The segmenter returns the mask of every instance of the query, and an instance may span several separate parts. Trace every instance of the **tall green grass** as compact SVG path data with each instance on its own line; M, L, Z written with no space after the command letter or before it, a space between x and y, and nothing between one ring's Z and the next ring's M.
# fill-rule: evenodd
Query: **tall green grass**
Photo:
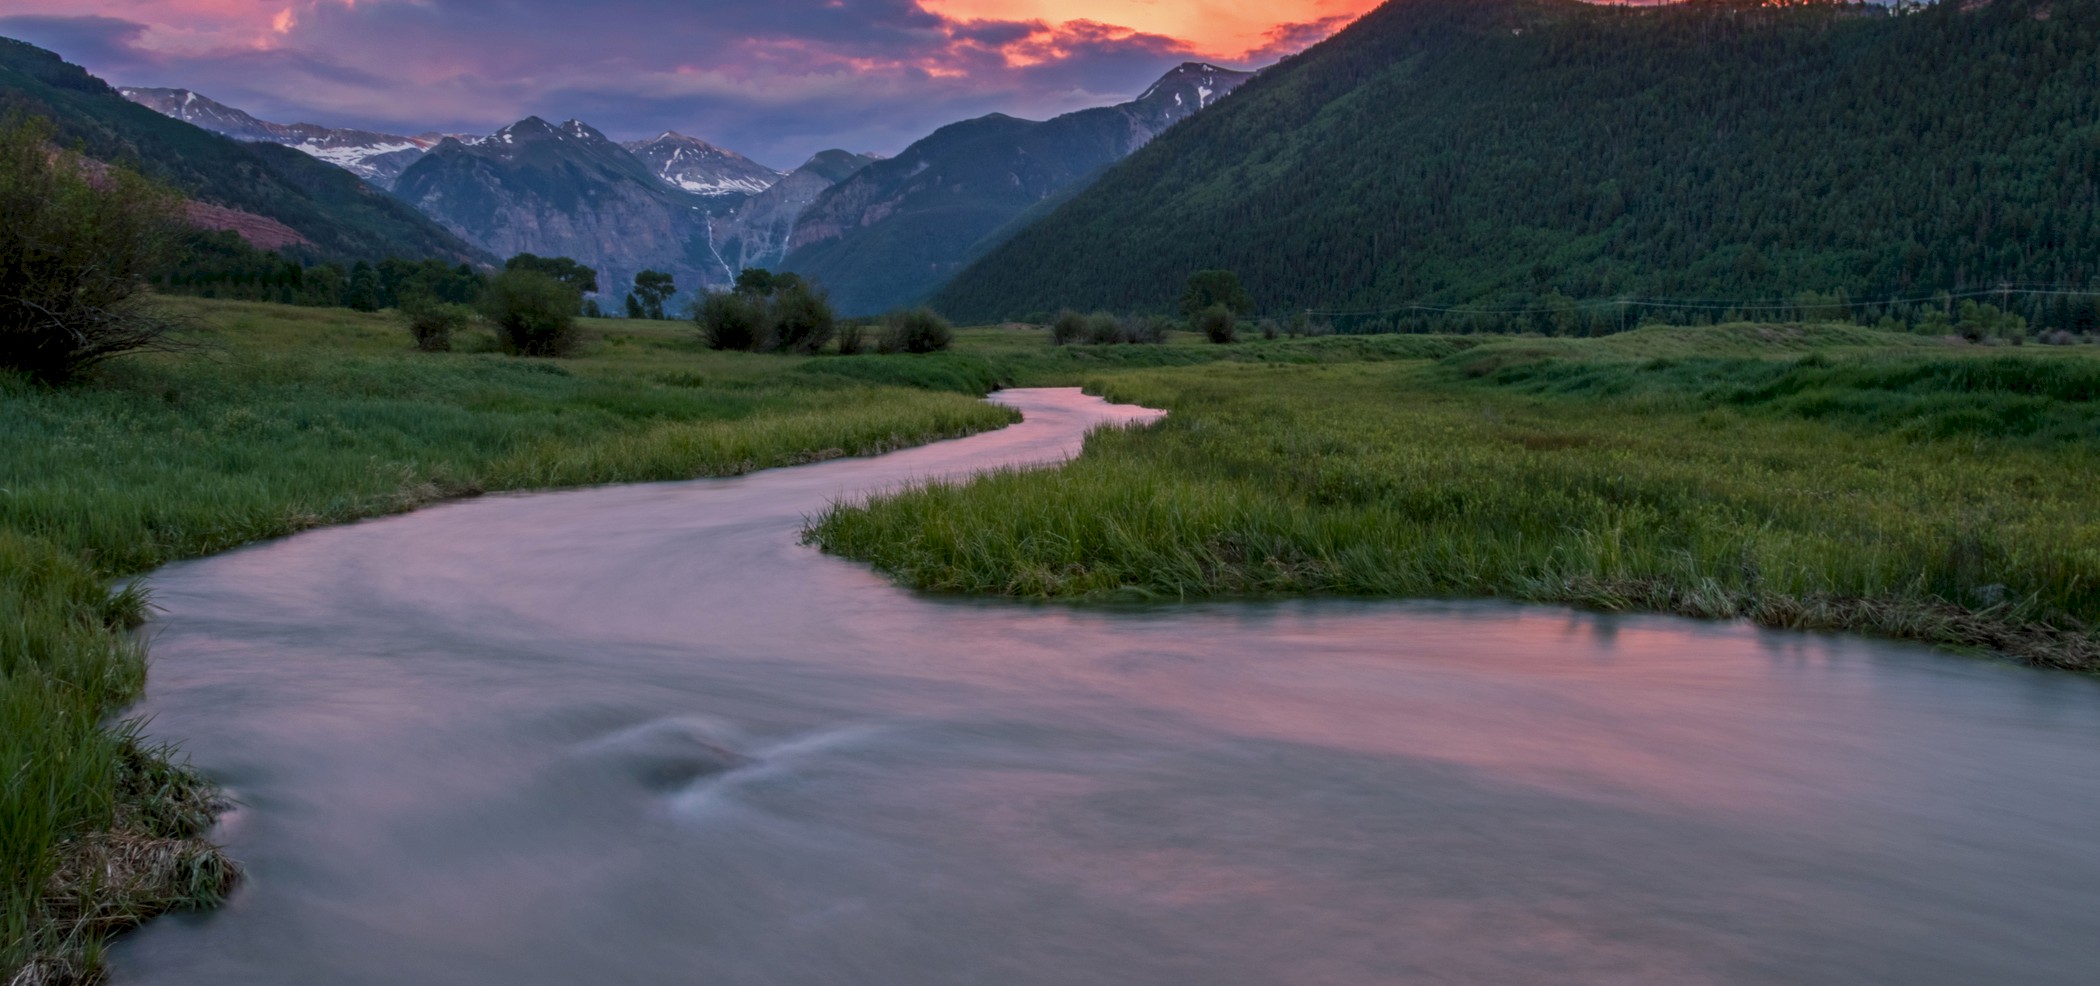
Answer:
M717 475L891 448L1001 426L1014 417L960 387L949 393L796 371L807 358L707 353L688 330L612 322L588 323L584 358L550 363L483 353L415 354L405 331L386 317L252 304L177 302L193 322L190 352L118 363L84 386L54 391L12 376L0 384L0 603L0 945L0 981L34 961L48 978L90 970L102 937L167 907L210 903L225 887L225 862L193 837L210 821L199 783L181 777L113 720L144 683L143 651L126 631L143 604L123 580L168 562L328 523L406 509L435 498L485 491ZM487 338L462 348L493 349Z
M1166 421L1145 431L1096 433L1078 460L1058 470L1002 473L966 483L934 483L822 515L808 536L828 549L867 560L922 589L1032 596L1185 597L1248 593L1335 593L1384 596L1496 596L1852 630L2006 651L2039 663L2100 671L2100 492L2089 480L2100 463L2093 390L2100 364L2090 353L1923 348L1863 330L1654 330L1596 341L1496 341L1434 362L1143 370L1095 377L1108 397L1170 408Z

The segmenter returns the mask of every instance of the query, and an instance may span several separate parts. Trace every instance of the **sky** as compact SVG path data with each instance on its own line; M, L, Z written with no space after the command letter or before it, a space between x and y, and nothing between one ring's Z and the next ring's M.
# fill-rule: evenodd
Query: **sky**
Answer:
M1374 0L432 0L0 0L0 34L47 47L115 85L185 87L268 120L369 128L398 133L487 133L528 115L582 119L619 140L672 130L709 140L785 170L830 147L892 154L941 125L995 111L1038 120L1071 110L1126 101L1181 61L1200 60L1243 69L1263 65L1319 41L1378 4Z

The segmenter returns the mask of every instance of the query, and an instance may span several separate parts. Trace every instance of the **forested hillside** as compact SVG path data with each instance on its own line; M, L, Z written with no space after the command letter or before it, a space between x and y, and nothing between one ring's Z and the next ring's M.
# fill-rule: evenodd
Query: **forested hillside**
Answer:
M77 144L88 157L130 167L171 186L199 202L271 220L296 233L305 242L289 245L284 252L311 260L376 259L389 256L441 258L456 261L488 258L402 202L370 187L343 170L293 149L272 144L242 144L127 101L107 84L45 49L0 37L0 115L18 113L51 119L62 142Z
M1190 272L1214 267L1238 271L1264 312L1433 303L1531 308L1624 297L1743 301L1842 291L1857 300L2006 284L2091 286L2100 272L2100 4L2038 0L1944 3L1913 13L1835 6L1772 8L1731 0L1652 8L1593 6L1569 0L1393 0L1339 35L1251 81L1233 99L1162 136L1067 204L959 275L934 302L958 318L989 319L1063 307L1171 311Z

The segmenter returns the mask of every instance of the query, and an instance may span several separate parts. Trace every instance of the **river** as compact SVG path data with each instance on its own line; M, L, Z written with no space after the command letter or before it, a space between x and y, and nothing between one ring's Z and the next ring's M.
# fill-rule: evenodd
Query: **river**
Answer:
M2100 682L1877 641L1489 602L1288 601L1081 607L915 596L857 564L797 544L800 524L829 501L918 477L1062 459L1091 427L1151 416L1060 389L998 394L1027 418L1007 430L885 455L712 480L486 497L271 542L156 572L152 679L141 712L241 800L216 835L246 867L247 882L223 910L158 920L116 947L118 984L1444 984L2092 984L2100 960Z

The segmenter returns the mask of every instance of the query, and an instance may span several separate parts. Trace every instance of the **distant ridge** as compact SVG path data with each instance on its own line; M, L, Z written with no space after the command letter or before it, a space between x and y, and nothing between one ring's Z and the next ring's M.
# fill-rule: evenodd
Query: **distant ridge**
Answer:
M269 122L186 89L119 87L116 91L125 98L170 117L237 140L274 143L296 149L348 171L377 186L386 188L428 148L435 145L444 135L433 134L411 137L355 129L333 128L308 123L282 124Z
M76 142L90 158L135 168L215 210L203 210L226 228L250 227L268 242L284 242L287 253L311 260L374 260L389 256L483 262L493 259L407 206L339 168L275 144L240 143L130 102L107 84L48 51L16 40L0 38L0 114L19 112L52 120L63 141ZM290 230L299 240L289 243L282 230Z
M648 166L661 179L672 186L693 194L739 200L762 192L786 176L738 153L673 131L667 131L650 140L624 142L622 146Z
M843 312L865 314L924 300L952 274L1002 240L1030 210L1083 186L1105 168L1226 95L1254 75L1193 61L1174 68L1131 103L1072 112L1042 123L996 114L945 126L890 159L872 164L822 194L797 221L785 266L823 283Z

